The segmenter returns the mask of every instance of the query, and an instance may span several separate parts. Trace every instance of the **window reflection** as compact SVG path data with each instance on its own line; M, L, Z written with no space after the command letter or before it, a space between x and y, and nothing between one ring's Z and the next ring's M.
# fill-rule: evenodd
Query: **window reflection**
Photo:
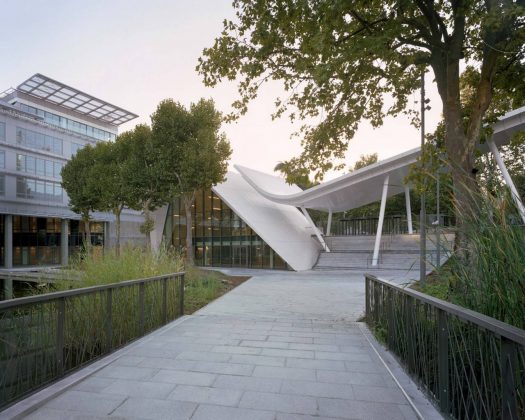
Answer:
M257 268L289 269L286 262L267 244L233 211L212 191L208 190L197 193L192 211L192 226L195 263L202 266L219 266ZM184 247L186 242L186 221L184 209L181 200L177 198L173 202L168 213L170 219L165 226L171 230L165 233L165 237L176 247Z

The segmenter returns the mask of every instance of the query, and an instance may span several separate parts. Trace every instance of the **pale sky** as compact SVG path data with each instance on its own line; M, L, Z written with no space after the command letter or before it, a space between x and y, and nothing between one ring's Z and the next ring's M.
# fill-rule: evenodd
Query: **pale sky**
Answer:
M135 113L140 117L120 127L121 132L131 128L137 123L150 122L149 117L161 99L171 98L186 105L203 97L214 99L219 110L227 113L236 95L236 84L226 83L212 89L204 86L194 67L203 49L212 45L214 38L220 34L223 19L234 16L230 0L38 0L1 0L2 20L0 27L0 91L16 86L35 73L40 73L86 92ZM251 104L248 114L235 123L222 126L234 149L230 165L234 163L271 173L275 164L300 153L299 138L290 139L290 135L300 127L299 123L292 124L284 117L276 121L271 121L274 99L282 93L280 83L273 83L263 89L258 99ZM420 145L419 131L410 125L406 117L401 116L395 119L387 119L383 127L374 131L365 121L350 144L347 161L350 165L362 154L377 152L381 160ZM432 132L440 117L441 105L429 73L427 77L427 91L431 101L432 110L427 113L427 129ZM415 94L413 100L417 100L419 95Z

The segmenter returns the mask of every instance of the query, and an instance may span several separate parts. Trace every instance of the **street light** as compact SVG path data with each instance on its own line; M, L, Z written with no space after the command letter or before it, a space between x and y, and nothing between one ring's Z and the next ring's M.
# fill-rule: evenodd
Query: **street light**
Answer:
M420 223L420 286L424 288L426 276L426 220L425 197L425 178L423 174L423 186L421 196ZM425 81L424 77L425 73L424 68L421 73L421 168L423 173L424 169L424 159L423 152L424 154L425 131L425 110L426 106L425 93Z

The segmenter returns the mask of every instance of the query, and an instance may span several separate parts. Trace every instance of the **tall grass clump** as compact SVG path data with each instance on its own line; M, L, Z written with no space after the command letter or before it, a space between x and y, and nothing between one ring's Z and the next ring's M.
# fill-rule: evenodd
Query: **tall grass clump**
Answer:
M111 250L106 252L102 255L90 254L80 256L72 263L72 268L80 273L81 287L113 283L128 280L138 279L179 272L183 270L183 262L181 254L170 249L162 248L157 251L147 250L137 247L127 247L121 250L120 255L117 256L115 252Z
M521 220L510 196L496 197L480 193L473 198L474 211L465 212L462 226L465 239L466 249L460 250L464 258L452 258L446 270L454 300L462 305L520 328L525 328L525 226L520 224Z

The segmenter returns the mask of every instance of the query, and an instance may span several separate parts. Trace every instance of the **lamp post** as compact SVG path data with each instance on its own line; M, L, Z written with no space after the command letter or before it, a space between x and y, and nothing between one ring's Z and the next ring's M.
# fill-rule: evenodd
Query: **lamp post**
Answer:
M423 175L423 185L421 197L420 222L420 284L423 288L425 284L426 274L426 220L425 197L425 178ZM426 106L425 99L425 81L424 77L425 73L424 68L421 73L421 146L421 168L423 173L424 167L424 162L423 158L425 137L425 110Z

